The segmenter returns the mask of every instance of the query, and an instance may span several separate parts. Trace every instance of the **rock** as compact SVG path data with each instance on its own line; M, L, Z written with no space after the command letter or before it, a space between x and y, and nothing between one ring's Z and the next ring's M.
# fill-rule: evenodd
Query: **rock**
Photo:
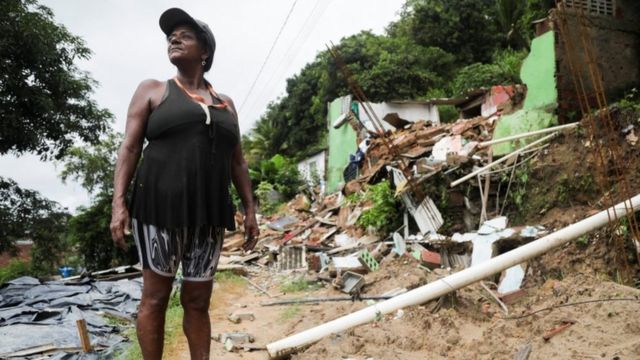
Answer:
M460 342L461 338L459 335L455 334L450 336L446 339L447 344L453 345L457 345Z

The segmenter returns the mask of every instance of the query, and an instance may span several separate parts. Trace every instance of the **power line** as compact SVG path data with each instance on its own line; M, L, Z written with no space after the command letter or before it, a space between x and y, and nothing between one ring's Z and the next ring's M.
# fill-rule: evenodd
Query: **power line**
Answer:
M258 80L264 69L266 64L276 45L287 23L290 16L293 11L298 0L294 0L294 1L276 37L273 42L269 51L262 64L260 69L251 86L245 97L242 102L239 108L239 112L241 112L246 102L254 88Z
M272 89L272 85L275 79L280 80L287 68L287 66L291 64L296 57L302 45L313 31L317 25L323 14L331 1L321 0L317 0L315 5L305 20L296 37L290 45L283 58L279 63L275 71L271 73L271 75L267 81L262 87L258 95L254 100L249 102L248 113L255 109L257 105L256 100L262 98L267 89Z

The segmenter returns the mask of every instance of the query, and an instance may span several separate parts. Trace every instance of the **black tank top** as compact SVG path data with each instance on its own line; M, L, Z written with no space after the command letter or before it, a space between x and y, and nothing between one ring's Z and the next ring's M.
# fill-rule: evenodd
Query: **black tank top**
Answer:
M167 82L168 92L165 98L149 116L145 135L148 143L143 152L143 158L135 179L131 204L131 216L144 223L166 228L196 227L204 224L235 230L234 210L229 191L231 179L231 157L240 137L237 119L230 109L219 109L209 106L211 125L206 124L206 115L202 107L181 90L172 79Z

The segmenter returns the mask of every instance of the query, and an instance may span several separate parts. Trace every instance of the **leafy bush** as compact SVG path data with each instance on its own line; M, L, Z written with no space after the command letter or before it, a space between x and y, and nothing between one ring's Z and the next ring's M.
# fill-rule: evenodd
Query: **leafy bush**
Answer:
M249 170L252 180L254 184L268 183L274 187L272 188L282 194L286 200L290 199L297 194L300 188L304 183L297 168L297 166L292 160L281 155L276 155L270 159L261 161L258 168Z
M454 79L451 86L453 93L459 95L471 89L485 87L489 87L495 85L504 85L521 83L519 75L521 65L526 56L526 52L507 49L499 51L494 54L493 62L489 64L475 63L462 68Z
M28 262L22 261L18 259L12 259L6 267L0 268L0 285L4 283L19 277L23 276L30 275L30 266Z
M633 88L627 92L624 96L618 103L620 107L624 110L630 110L636 112L640 112L640 92L637 88Z
M256 195L258 199L259 203L260 211L262 214L269 215L273 213L281 202L273 199L273 194L276 190L272 184L263 181L259 183L258 187L256 190Z
M369 186L362 198L362 202L373 204L370 208L364 211L358 219L357 224L365 228L371 228L378 233L384 235L394 230L398 225L400 221L398 209L399 203L394 196L394 192L391 188L388 181L386 180L374 185Z

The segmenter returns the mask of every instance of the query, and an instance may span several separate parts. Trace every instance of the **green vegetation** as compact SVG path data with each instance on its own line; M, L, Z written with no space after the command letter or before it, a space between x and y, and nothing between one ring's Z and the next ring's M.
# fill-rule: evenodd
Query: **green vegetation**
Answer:
M581 236L575 240L576 245L581 248L585 248L588 246L589 242L589 236L587 235L583 235Z
M363 212L356 223L366 229L372 228L377 233L382 234L386 234L398 227L400 220L398 209L400 204L394 196L394 192L391 188L388 181L385 180L377 184L367 187L366 191L362 196L362 200L365 204L370 203L372 206Z
M299 315L301 308L300 304L294 304L292 305L291 305L286 308L281 312L280 317L283 320L290 320L294 318Z
M0 269L0 285L19 277L28 275L31 273L30 264L27 262L17 259L12 259L6 266Z
M224 283L229 283L242 284L246 282L246 280L242 277L236 274L231 271L219 271L221 272L216 272L214 276L215 282Z
M297 168L296 163L291 159L278 154L267 160L261 160L257 167L249 169L253 184L257 184L255 192L259 200L261 212L265 214L270 214L276 211L280 204L294 197L299 191L304 183Z
M624 110L628 110L640 113L640 91L636 88L632 88L626 93L622 99L618 101L618 105Z
M316 289L321 286L316 282L309 281L304 278L304 276L300 276L298 277L285 279L280 286L281 291L285 293L290 293L307 291L311 291Z

